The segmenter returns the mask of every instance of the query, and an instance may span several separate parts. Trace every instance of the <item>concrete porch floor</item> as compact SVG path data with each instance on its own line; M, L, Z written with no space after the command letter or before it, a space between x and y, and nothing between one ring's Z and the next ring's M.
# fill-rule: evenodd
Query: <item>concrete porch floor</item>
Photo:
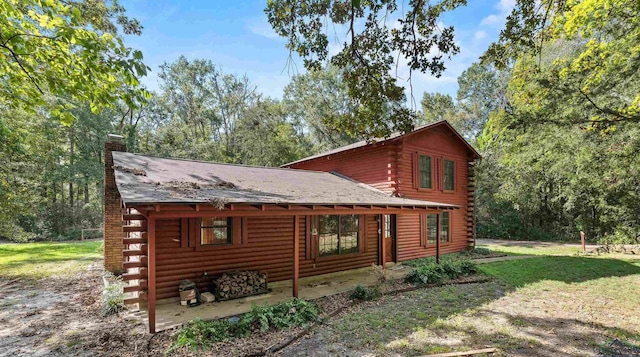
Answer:
M269 283L270 293L220 302L203 303L196 307L188 307L182 306L174 299L157 302L156 309L156 332L182 325L196 318L207 320L232 316L248 312L253 304L275 304L286 301L292 297L292 280ZM376 278L372 273L371 267L303 278L299 279L299 298L309 300L332 295L353 289L358 285L370 286L376 284ZM390 280L402 279L411 270L405 266L387 264L387 275ZM142 309L129 312L126 318L138 320L148 323L147 311Z

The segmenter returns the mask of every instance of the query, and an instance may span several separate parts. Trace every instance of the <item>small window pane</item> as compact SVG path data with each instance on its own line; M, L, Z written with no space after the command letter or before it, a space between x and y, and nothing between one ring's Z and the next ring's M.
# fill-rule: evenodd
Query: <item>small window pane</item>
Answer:
M449 235L450 229L449 231L450 221L449 222L450 213L448 212L443 212L441 215L441 224L440 241L443 242L449 242L450 238Z
M437 215L435 214L427 214L427 244L436 244L437 236Z
M202 218L201 227L201 245L218 245L231 243L231 225L230 218L212 217L208 217L206 218Z
M428 189L432 188L432 178L431 167L432 169L431 161L431 157L427 156L420 155L419 160L419 172L420 188L428 188Z
M354 253L359 252L359 215L326 215L318 217L318 250L320 256L325 256Z
M340 249L340 254L345 254L358 252L358 246L359 220L357 215L346 215L344 216L340 216L340 235L339 239Z
M391 215L384 215L384 231L385 235L384 236L385 238L389 238L392 237L391 219Z
M450 160L445 160L444 163L444 189L447 190L454 190L454 162Z
M326 215L324 216L319 216L318 221L319 252L320 256L339 254L339 246L338 241L339 229L338 225L339 221L338 216L332 215Z

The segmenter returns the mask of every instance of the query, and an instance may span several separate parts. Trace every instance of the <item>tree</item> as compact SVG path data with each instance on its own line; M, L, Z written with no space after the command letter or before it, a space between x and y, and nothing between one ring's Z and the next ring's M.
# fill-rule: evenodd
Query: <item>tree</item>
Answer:
M300 131L308 133L313 144L315 153L354 143L358 138L335 129L335 124L345 116L355 111L355 104L348 95L348 91L342 77L342 72L335 67L330 67L319 70L315 70L302 75L294 76L289 84L285 87L283 95L283 105L287 113Z
M341 50L330 58L331 64L343 71L343 79L349 94L355 104L355 110L334 123L335 128L343 131L352 136L385 137L396 131L406 132L412 129L416 113L405 106L405 88L398 83L398 77L393 75L393 69L406 59L410 79L412 71L428 72L439 77L445 68L444 60L458 53L459 49L454 40L452 26L440 28L438 21L443 13L466 4L466 0L444 0L432 3L427 1L412 1L406 6L398 6L399 1L381 0L366 1L354 0L270 0L265 10L269 21L278 34L287 39L287 48L301 56L307 70L319 70L329 58L328 47L329 43L328 34L336 29L344 29L346 33ZM386 113L389 117L381 118L380 113Z
M508 102L506 94L507 87L510 76L509 70L499 70L490 65L484 65L480 63L473 63L470 67L463 72L458 78L457 104L462 118L459 123L460 129L464 136L473 140L482 132L491 112L508 109Z
M438 93L429 93L425 92L421 101L423 122L427 124L438 121L445 120L452 122L456 121L457 110L456 105L450 95Z
M501 68L510 62L517 61L515 74L523 83L521 97L532 103L556 103L561 106L565 103L579 103L585 111L567 111L553 120L557 124L575 124L588 123L596 127L606 128L623 121L640 122L640 49L637 45L640 41L640 3L634 0L581 0L577 1L555 0L538 1L532 0L520 0L507 21L506 28L502 31L498 42L491 45L483 57L485 61L491 61ZM544 117L528 118L538 122L550 122Z
M304 134L296 132L294 125L287 120L287 114L281 103L267 98L258 100L254 105L248 108L236 124L234 135L238 149L236 162L244 164L276 167L286 163L294 161L310 154L309 150L311 146Z
M148 69L142 62L143 56L141 52L126 47L118 34L114 19L126 33L139 33L141 28L137 22L126 17L123 9L116 1L100 0L70 1L0 0L0 105L32 111L40 106L53 104L50 111L66 124L70 124L74 119L69 109L76 103L88 103L94 112L105 106L111 106L119 99L132 106L148 97L146 91L140 89L137 77L146 75ZM49 94L54 97L51 102L48 98Z

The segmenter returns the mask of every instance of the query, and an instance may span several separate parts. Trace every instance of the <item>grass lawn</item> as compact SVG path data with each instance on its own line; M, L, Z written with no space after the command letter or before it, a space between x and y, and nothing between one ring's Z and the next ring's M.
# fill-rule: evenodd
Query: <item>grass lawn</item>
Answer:
M497 347L502 355L590 355L610 339L616 338L637 345L640 341L640 259L612 259L605 255L600 257L544 256L527 259L504 261L480 265L481 272L496 278L488 283L446 286L438 288L423 289L369 303L329 323L328 327L318 332L318 338L336 354L344 349L367 349L382 355L418 355L492 347Z
M84 242L71 242L57 243L51 242L8 244L0 244L0 278L24 278L28 280L35 280L55 275L62 276L69 276L74 274L102 256L102 241L88 241Z
M510 244L507 240L503 243L497 244L478 244L477 247L490 249L490 250L510 255L540 255L544 256L557 255L577 255L582 252L582 248L572 245L565 245L561 243L552 243L546 244L543 242L534 242L530 245L522 244Z

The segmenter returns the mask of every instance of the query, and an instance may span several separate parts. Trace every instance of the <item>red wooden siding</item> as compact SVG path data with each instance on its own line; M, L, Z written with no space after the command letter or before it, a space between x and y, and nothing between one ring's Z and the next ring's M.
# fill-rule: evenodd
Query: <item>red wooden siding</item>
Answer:
M450 242L441 245L441 254L465 250L473 241L473 227L472 220L467 221L467 213L472 214L473 199L468 196L473 192L468 189L468 162L473 160L473 156L463 142L445 126L440 126L373 147L364 147L319 158L292 165L292 168L326 171L335 171L389 193L395 193L403 197L458 205L462 208L450 212ZM420 246L420 220L418 215L397 215L397 261L404 261L421 257L435 255L435 245L424 247ZM418 154L432 156L433 190L418 189L414 182ZM455 190L443 192L443 161L445 160L454 160Z
M363 182L382 191L391 193L394 189L395 174L394 170L395 164L395 153L390 146L385 145L371 148L365 150L359 149L355 151L338 153L333 155L291 165L290 168L330 172L336 172L361 182Z
M458 205L462 208L450 212L450 242L441 244L441 254L451 253L467 249L468 245L466 216L468 199L467 194L467 168L469 159L466 147L446 129L435 128L419 135L409 136L403 140L398 158L398 165L399 193L402 197L439 202ZM418 215L397 215L397 223L398 248L397 252L398 262L422 257L435 255L435 244L425 247L420 246L420 224ZM432 182L433 190L416 189L413 183L414 177L414 153L431 156L435 180ZM442 173L443 169L443 160L454 160L454 192L443 191Z
M240 270L258 270L268 273L269 282L292 279L293 273L293 231L294 223L293 216L277 216L273 217L245 217L248 230L246 243L218 247L203 251L196 251L194 247L181 247L181 219L158 220L156 225L157 259L157 299L164 299L178 296L178 286L182 280L187 279L200 283L201 288L207 287L209 279L202 279L204 272L211 276L227 271ZM314 260L306 258L306 217L300 216L300 277L316 275L369 266L377 261L378 241L376 215L367 215L365 219L367 224L365 244L367 252L348 256L325 257Z

